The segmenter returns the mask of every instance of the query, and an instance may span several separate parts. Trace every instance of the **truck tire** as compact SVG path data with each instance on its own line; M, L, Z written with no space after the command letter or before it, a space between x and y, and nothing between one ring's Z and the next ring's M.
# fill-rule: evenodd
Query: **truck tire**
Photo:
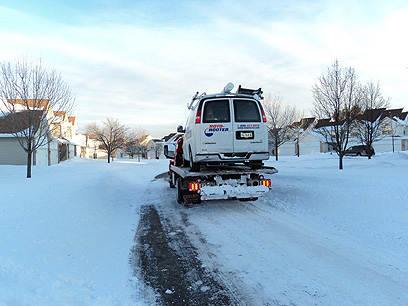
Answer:
M190 162L188 160L184 159L183 160L183 167L190 167Z
M197 163L193 162L193 159L192 154L190 149L190 170L193 172L199 172L200 170L200 165Z
M239 201L243 202L250 201L254 201L258 200L258 197L253 197L249 198L240 198Z
M191 161L191 166L190 168L192 172L199 172L200 170L200 165L196 163L192 162Z
M177 192L177 201L179 204L183 204L184 202L184 194L182 188L183 182L181 177L178 177L176 182Z

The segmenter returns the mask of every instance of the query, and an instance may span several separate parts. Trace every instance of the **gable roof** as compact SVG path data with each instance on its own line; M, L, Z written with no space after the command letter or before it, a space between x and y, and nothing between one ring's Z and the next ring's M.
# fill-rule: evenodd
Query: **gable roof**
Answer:
M403 112L399 113L396 117L401 120L403 121L407 118L408 114L408 112Z
M177 143L177 141L185 134L181 133L171 133L168 135L163 137L161 140L164 143Z
M143 145L141 146L149 144L150 141L153 141L153 137L149 135L143 135L143 136L139 138L139 141L140 145Z
M162 141L166 142L174 136L177 134L175 133L171 133L167 135L162 138Z
M317 129L324 127L333 126L335 125L334 122L333 122L329 119L319 119L317 123L314 128Z
M7 99L7 102L14 105L18 104L34 108L34 107L42 109L45 109L49 107L50 100L48 99Z
M381 108L377 109L368 109L364 111L364 113L357 116L357 120L367 121L372 123L376 121L378 118L383 116L384 112L386 112L386 108Z
M381 117L381 119L383 119L387 117L389 118L393 118L395 117L400 119L400 117L402 113L403 108L399 108L401 109L396 109L386 110L384 111Z
M64 120L66 116L66 112L64 111L54 111L54 116L59 117L63 118L61 119Z
M23 111L9 114L0 118L0 133L5 134L13 134L21 132L27 129L31 126L34 126L34 130L39 128L41 120L42 119L43 111L37 110L31 111Z
M68 121L73 125L75 125L76 117L68 117Z
M357 120L368 121L372 123L379 119L382 120L386 118L391 118L395 120L399 120L403 122L408 119L408 112L402 112L403 108L397 109L392 109L388 110L385 108L380 108L378 109L370 109L365 111L364 113L357 116ZM334 126L336 124L329 119L319 119L317 123L313 128L318 129L324 127ZM340 122L341 125L344 121ZM299 124L299 122L296 123Z
M299 122L295 122L293 123L293 127L299 128L305 130L309 128L311 124L313 124L315 122L316 118L314 117L311 117L307 118L302 118Z

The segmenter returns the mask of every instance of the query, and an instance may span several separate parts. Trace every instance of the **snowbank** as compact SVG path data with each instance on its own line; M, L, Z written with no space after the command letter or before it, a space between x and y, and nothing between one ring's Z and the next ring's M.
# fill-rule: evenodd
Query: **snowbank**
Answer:
M344 157L344 170L338 170L338 155L319 154L297 157L284 157L277 163L273 163L280 171L279 175L273 177L275 186L273 192L264 200L269 202L277 208L295 215L307 216L313 222L327 226L331 226L337 230L350 234L350 239L382 247L390 251L403 249L408 252L408 207L405 202L408 194L408 152L399 152L395 153L384 153L375 156L370 160L365 157Z
M79 305L135 305L134 291L135 282L128 264L129 251L133 244L134 233L137 226L140 203L138 201L143 194L147 184L153 179L156 173L165 171L167 164L154 162L142 163L116 161L108 165L106 161L74 159L51 167L34 167L32 179L25 179L25 166L0 166L0 305Z

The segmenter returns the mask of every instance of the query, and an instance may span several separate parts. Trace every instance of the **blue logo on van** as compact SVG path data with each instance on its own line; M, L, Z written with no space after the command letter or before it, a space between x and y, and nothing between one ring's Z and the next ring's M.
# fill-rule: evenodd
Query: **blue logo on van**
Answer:
M204 134L208 137L209 137L213 136L214 132L215 131L210 131L214 129L210 129L208 128L204 130Z
M213 136L215 132L226 132L230 129L223 126L225 125L210 125L210 127L204 130L204 134L208 137L212 137Z

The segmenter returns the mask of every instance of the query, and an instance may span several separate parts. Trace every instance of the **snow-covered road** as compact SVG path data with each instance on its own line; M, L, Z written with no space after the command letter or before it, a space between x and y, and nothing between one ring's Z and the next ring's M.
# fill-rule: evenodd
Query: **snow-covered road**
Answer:
M337 159L327 155L320 160L306 158L302 161L295 160L295 164L283 161L279 168L281 177L273 177L275 190L266 197L255 202L215 201L187 209L174 207L174 202L160 201L163 217L181 222L181 217L177 218L176 210L184 217L185 229L194 245L199 249L204 265L228 276L229 280L239 281L246 295L251 294L254 301L282 305L404 305L408 304L407 226L408 208L402 194L407 194L407 155L384 155L373 160L348 158L346 162L350 168L342 172L335 169ZM167 186L163 184L163 194Z
M140 240L133 240L144 207L154 207L161 221L171 249L185 256L196 256L192 263L202 265L194 269L194 290L207 294L212 291L210 278L214 279L213 284L231 296L230 301L242 300L243 305L408 305L408 206L405 198L408 193L408 154L379 154L371 160L363 158L345 158L345 170L337 171L337 157L326 154L297 157L283 157L278 163L270 161L280 172L272 176L273 189L268 195L254 202L214 201L187 208L176 203L175 192L164 179L153 180L156 175L166 171L167 162L163 160L138 163L123 160L108 165L93 161L75 161L49 168L35 168L34 178L29 181L19 177L11 167L0 167L1 198L0 273L0 305L132 305L151 305L155 293L143 284L141 275L132 275L132 250L142 246ZM194 248L194 252L183 250L185 242ZM20 193L18 186L23 186L28 193ZM168 288L167 294L173 294L172 288ZM54 182L66 182L64 186Z
M158 206L163 219L172 220L177 224L183 224L183 229L197 249L204 266L210 271L218 271L224 281L233 283L233 291L241 290L240 294L247 297L248 301L264 305L404 305L408 300L408 276L404 259L398 255L394 257L387 250L377 249L369 245L362 245L335 227L326 227L304 216L302 218L279 209L268 199L254 202L218 201L205 203L205 205L187 208L177 206L174 201L160 201ZM176 197L170 194L164 181L161 187L168 197Z
M193 236L198 230L211 247L211 252L215 255L211 259L217 258L216 263L218 270L233 272L247 287L247 292L253 291L257 296L264 295L263 301L273 301L280 305L364 305L403 305L407 300L408 287L406 282L407 274L389 263L394 261L387 256L386 260L376 251L354 243L341 235L323 229L308 221L304 221L273 208L257 203L248 203L237 206L231 203L222 203L222 206L214 205L205 209L188 210L188 219L192 224L189 229Z

